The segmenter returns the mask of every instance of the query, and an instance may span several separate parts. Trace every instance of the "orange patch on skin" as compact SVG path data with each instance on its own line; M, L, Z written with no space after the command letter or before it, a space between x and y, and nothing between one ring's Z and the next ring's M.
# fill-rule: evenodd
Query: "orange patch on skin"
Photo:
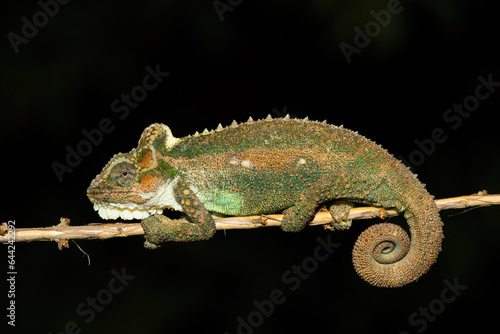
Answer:
M152 176L148 174L143 177L140 183L140 187L146 191L147 191L147 189L153 186L155 182L154 181L155 178Z
M139 163L139 167L143 168L150 167L151 167L154 161L153 158L152 153L151 151L147 151L149 152L145 154L143 158Z

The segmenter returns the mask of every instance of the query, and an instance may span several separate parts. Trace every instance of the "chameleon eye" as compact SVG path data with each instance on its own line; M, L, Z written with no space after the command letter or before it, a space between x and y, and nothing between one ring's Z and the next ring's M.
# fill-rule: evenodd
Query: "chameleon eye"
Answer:
M130 184L134 181L135 177L135 171L134 166L130 163L125 162L115 165L110 173L110 177L115 184L121 187L126 186Z

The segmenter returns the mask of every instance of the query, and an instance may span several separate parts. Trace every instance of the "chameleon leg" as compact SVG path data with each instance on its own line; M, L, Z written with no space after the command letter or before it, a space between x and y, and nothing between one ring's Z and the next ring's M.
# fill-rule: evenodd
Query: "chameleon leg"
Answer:
M309 222L313 219L316 213L318 207L318 203L319 199L317 200L309 195L301 195L298 202L293 206L283 211L284 216L281 225L281 230L288 232L297 232L302 230L306 225Z
M144 244L145 248L153 249L157 248L160 243L171 241L182 242L205 240L213 236L216 230L215 223L212 217L185 181L179 181L174 187L174 192L175 200L180 204L190 223L171 221L163 223L169 219L162 215L156 215L143 220L141 223L144 230L146 240Z
M345 230L351 227L352 220L348 220L348 215L350 211L354 206L354 204L346 200L338 200L333 202L329 208L329 211L334 221L332 225L334 229L339 230Z

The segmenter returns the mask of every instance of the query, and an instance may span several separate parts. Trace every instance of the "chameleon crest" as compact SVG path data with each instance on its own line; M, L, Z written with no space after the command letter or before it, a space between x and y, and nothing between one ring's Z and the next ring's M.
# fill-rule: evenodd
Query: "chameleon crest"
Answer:
M87 195L103 219L140 219L145 232L146 248L155 248L165 241L194 241L208 239L215 233L215 223L212 214L243 216L283 211L284 217L280 227L286 232L299 232L313 219L320 206L326 205L332 216L332 225L338 229L349 229L348 213L356 203L396 209L404 214L410 228L411 237L398 225L383 223L370 226L358 237L353 250L353 264L358 274L372 285L383 287L398 287L418 279L436 260L443 238L442 223L432 197L409 169L378 145L353 131L322 122L286 118L272 119L269 115L266 119L255 121L251 118L245 123L236 123L182 138L175 138L167 125L153 124L143 131L137 147L128 152L115 155L90 185ZM189 222L169 221L162 213L165 208L182 211Z

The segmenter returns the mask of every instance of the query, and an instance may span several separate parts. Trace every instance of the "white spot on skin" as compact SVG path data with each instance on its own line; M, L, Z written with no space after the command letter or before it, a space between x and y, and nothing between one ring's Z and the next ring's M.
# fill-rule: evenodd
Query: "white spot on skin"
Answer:
M250 168L251 166L251 162L248 160L244 160L241 162L241 166L245 168Z
M234 165L238 165L239 163L238 159L234 158L230 160L229 159L229 164Z
M300 158L302 159L299 159L298 164L300 165L304 165L308 162L303 158Z

